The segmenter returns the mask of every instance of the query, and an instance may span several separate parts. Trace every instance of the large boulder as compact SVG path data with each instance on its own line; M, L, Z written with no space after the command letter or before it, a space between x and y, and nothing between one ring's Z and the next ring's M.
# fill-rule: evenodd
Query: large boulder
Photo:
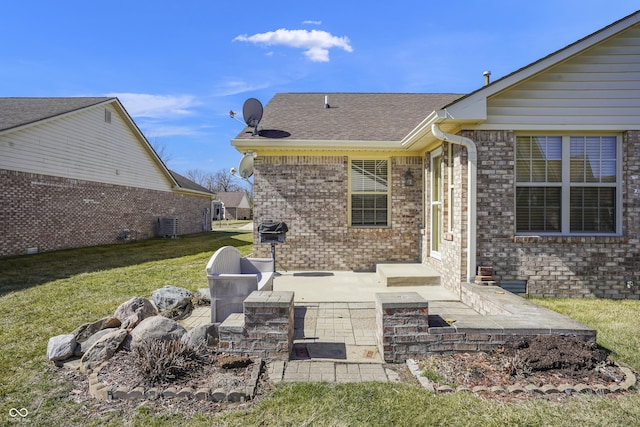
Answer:
M131 332L131 340L130 347L134 348L146 340L165 340L180 339L186 332L185 328L180 325L177 321L161 316L153 316L145 319L134 329Z
M182 341L193 347L215 346L218 342L219 339L217 329L217 325L201 325L188 330L181 338Z
M127 331L123 329L118 329L103 336L88 349L83 355L81 360L80 371L83 373L89 373L99 366L103 363L111 359L128 335Z
M186 289L168 285L153 291L152 296L153 301L160 312L186 306L191 303L193 296L192 292Z
M47 347L47 358L54 362L66 360L73 356L77 345L75 335L71 334L65 334L52 337L49 339Z
M145 298L139 297L134 297L119 306L114 313L113 317L119 320L123 329L133 328L146 318L157 315L158 311L151 301Z
M81 356L88 351L89 347L90 348L99 340L104 336L110 333L117 331L118 327L110 328L100 330L78 345L76 349L76 356Z
M71 333L75 336L77 343L82 343L98 332L105 329L118 328L121 326L121 321L113 317L106 317L97 321L90 323L83 324Z

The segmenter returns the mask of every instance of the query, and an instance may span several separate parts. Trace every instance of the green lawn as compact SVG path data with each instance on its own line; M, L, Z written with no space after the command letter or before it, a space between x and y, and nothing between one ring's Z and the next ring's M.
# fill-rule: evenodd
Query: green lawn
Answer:
M27 408L30 414L22 421L35 425L136 425L163 426L186 425L201 426L292 425L335 426L358 425L402 426L429 425L514 425L531 426L544 425L591 426L640 425L640 396L635 392L629 395L612 397L580 396L566 397L560 402L543 400L503 402L478 398L467 394L433 395L412 384L285 384L278 387L261 401L223 414L202 412L188 419L178 415L152 413L142 402L136 411L126 412L116 409L95 414L90 403L76 403L69 397L72 385L63 382L47 365L46 347L49 337L70 332L79 325L111 314L120 303L134 296L149 297L154 289L170 284L195 291L207 285L204 267L211 254L222 245L236 245L245 256L251 251L251 231L218 231L171 239L155 239L142 242L55 252L19 257L0 259L0 425L18 425L18 420L9 416L11 408ZM536 300L537 303L561 312L598 329L598 342L611 350L614 358L638 370L640 366L640 322L636 319L640 309L640 301L576 300Z

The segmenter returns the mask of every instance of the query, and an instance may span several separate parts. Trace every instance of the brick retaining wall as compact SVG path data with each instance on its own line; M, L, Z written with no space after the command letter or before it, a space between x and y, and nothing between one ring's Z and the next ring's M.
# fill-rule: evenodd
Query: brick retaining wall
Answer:
M548 326L537 329L535 325L519 329L515 328L508 331L499 327L493 328L458 328L445 324L430 324L428 302L416 292L376 293L375 302L378 350L385 361L391 363L403 363L408 359L432 354L454 352L492 351L515 338L532 338L541 334L555 334L579 337L596 342L596 331L588 328L564 329L553 332ZM255 291L244 302L244 313L232 313L219 327L219 348L228 353L272 360L288 361L293 347L294 327L294 292ZM510 315L509 311L497 304L484 304L488 315ZM467 294L482 293L477 289L469 288ZM518 297L505 293L506 300ZM479 300L490 301L479 294Z
M452 326L429 325L428 302L416 292L402 292L400 293L377 293L375 301L379 351L385 361L391 363L402 363L411 358L417 358L431 354L457 352L493 351L515 338L533 338L539 334L533 328L508 332L500 329L459 329ZM488 304L490 299L484 298L472 289L468 289L467 294L477 294L478 298L471 298L477 302L480 301L486 311L485 315L506 315L511 314L498 304ZM577 337L595 342L596 336L594 330L582 330L573 332ZM554 333L547 328L546 334Z

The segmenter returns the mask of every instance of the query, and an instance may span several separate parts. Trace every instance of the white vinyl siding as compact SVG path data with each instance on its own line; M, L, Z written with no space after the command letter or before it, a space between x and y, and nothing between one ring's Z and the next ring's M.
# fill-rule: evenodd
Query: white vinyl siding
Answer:
M385 227L389 225L390 200L389 193L390 188L389 181L389 159L370 159L364 160L352 159L350 170L350 225L356 227Z
M0 169L14 170L68 178L167 191L171 189L170 182L145 146L146 142L140 139L120 114L110 106L102 105L1 135L0 136ZM111 112L111 123L106 122L105 107Z
M479 127L483 129L499 129L560 130L568 127L599 131L633 129L637 128L637 118L640 114L640 28L636 26L601 44L597 45L566 61L553 67L510 89L489 98L487 102L487 120Z

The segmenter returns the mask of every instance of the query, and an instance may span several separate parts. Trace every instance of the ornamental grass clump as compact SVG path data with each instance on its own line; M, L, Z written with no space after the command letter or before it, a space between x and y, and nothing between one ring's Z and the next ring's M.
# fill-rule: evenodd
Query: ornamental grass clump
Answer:
M174 381L186 375L190 372L198 368L202 361L196 348L189 344L180 340L172 339L174 340L145 340L132 349L133 355L133 362L149 385L157 385Z

